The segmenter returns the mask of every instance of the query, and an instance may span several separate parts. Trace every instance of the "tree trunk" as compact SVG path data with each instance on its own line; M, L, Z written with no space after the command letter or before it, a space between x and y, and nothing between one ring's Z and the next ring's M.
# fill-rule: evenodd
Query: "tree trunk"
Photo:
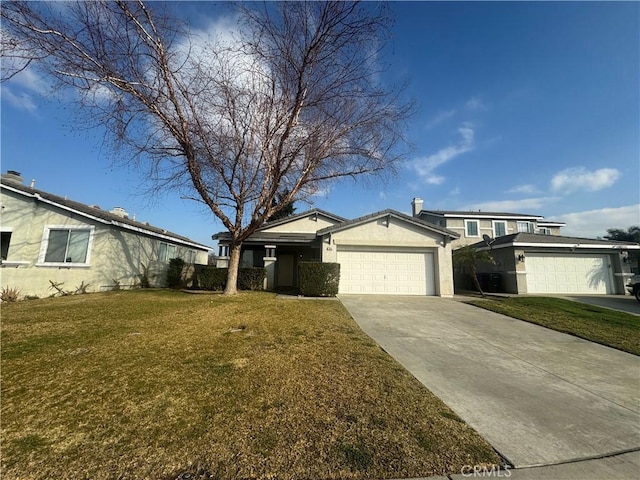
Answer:
M224 293L226 295L232 295L237 294L237 288L238 274L240 259L241 247L241 243L237 244L232 243L229 247L229 256L230 254L228 269L227 279L225 288Z
M477 273L476 269L474 265L472 265L471 268L471 272L472 280L477 289L483 298L485 295L482 289L477 277Z

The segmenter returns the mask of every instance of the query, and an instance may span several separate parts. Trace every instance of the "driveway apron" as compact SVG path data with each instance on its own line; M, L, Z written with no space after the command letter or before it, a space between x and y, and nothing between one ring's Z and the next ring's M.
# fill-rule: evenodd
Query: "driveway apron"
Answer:
M547 465L603 456L640 449L640 357L449 299L426 297L340 295L340 299L360 327L419 380L492 444L495 449L516 467Z

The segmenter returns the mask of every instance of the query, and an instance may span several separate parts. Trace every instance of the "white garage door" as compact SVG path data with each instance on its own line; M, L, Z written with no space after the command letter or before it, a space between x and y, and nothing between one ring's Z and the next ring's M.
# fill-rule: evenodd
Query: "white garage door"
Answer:
M386 249L374 250L370 248L339 247L337 254L337 261L340 265L340 279L339 292L345 294L387 294L410 295L435 295L435 280L433 252L418 251L407 249Z
M565 255L553 254L540 254L528 253L526 257L527 287L528 293L588 294L605 294L612 293L610 267L608 255L582 254Z

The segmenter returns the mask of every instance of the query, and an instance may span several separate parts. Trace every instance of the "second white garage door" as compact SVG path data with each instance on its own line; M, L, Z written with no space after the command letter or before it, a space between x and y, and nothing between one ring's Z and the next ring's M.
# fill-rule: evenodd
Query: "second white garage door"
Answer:
M418 251L409 249L379 249L346 247L339 247L337 254L337 261L340 265L340 279L339 292L345 294L386 294L409 295L435 295L435 278L433 252Z
M528 293L586 294L607 294L612 293L610 268L608 255L586 254L538 254L530 253L526 255L527 287Z

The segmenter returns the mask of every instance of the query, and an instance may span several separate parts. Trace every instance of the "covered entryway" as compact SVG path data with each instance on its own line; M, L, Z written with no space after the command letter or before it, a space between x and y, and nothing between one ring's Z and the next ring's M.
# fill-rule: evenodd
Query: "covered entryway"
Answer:
M527 293L582 294L608 294L615 293L612 286L610 256L606 254L588 254L528 253L525 260L526 268Z
M392 248L352 247L340 246L337 252L337 261L340 265L340 280L339 293L344 294L384 294L407 295L435 295L435 279L434 256L432 251L420 250L405 248Z

